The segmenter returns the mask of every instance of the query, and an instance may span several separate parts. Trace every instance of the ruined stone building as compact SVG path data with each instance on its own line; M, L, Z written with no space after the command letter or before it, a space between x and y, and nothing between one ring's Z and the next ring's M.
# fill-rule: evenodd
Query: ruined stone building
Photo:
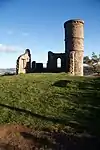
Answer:
M83 76L83 63L84 45L84 22L83 20L75 19L73 20L69 20L64 23L65 35L65 52L63 53L54 53L50 51L48 52L48 56L47 67L45 68L43 68L43 63L36 63L34 60L31 65L31 55L29 50L27 49L24 54L18 57L17 62L16 72L17 74L22 73L26 73L43 72L66 72L71 74L72 75ZM61 60L61 68L57 67L57 59L60 58Z
M16 72L17 74L24 73L30 73L31 71L31 57L30 50L28 49L26 49L25 53L19 56L17 60L16 68Z

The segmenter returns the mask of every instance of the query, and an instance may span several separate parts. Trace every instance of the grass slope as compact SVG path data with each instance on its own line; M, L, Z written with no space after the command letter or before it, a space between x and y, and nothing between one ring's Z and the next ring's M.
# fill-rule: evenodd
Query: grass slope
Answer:
M51 130L63 131L68 132L74 134L83 133L87 133L93 135L100 136L100 129L99 131L100 124L100 78L78 77L72 77L68 76L64 73L59 74L31 74L14 76L10 76L0 77L0 124L11 123L17 123L22 124L42 130Z

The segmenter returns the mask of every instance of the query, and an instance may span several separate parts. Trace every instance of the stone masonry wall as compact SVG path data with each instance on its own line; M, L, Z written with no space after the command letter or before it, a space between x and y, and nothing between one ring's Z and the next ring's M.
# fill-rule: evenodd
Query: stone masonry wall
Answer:
M69 64L68 72L70 72L70 74L79 76L83 76L83 60L84 44L84 22L81 20L70 20L66 22L65 22L64 26L65 30L65 54L66 52L68 56L69 54L69 62L66 63L70 63ZM72 56L73 53L73 59L72 59L71 55ZM74 71L73 69L74 67Z
M74 61L75 65L74 66L74 75L78 76L76 75L80 76L83 76L83 52L76 51L74 55Z
M73 74L74 76L74 56L75 54L73 50L71 53L70 51L69 59L70 57L70 61L69 64L70 62L69 71L72 76Z
M20 55L17 60L17 62L16 66L17 64L16 69L16 74L25 73L26 73L30 72L31 64L31 58L30 51L28 50L26 50L24 54Z

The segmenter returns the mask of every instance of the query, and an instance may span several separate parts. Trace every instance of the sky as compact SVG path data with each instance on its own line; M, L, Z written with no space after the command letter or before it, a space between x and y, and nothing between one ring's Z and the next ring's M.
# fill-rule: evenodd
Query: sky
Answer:
M18 56L24 53L26 48L30 49L32 57L32 60L38 62L43 62L45 67L48 57L48 51L57 52L64 52L64 22L70 19L80 19L84 20L84 55L92 56L91 55L93 51L97 54L100 54L100 0L0 0L0 68L11 68L16 67L16 61Z

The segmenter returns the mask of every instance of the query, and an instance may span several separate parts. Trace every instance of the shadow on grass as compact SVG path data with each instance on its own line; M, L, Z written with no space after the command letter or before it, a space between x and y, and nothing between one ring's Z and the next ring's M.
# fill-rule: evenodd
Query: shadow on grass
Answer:
M17 74L14 73L6 73L4 74L0 76L13 76Z
M56 81L53 85L53 86L60 87L65 87L70 83L72 82L68 80L58 80L60 81Z
M81 78L80 81L72 80L74 81L70 80L59 80L54 83L53 86L62 87L68 87L66 86L70 83L75 84L77 83L78 88L81 89L88 89L92 90L90 89L96 90L100 89L100 77L96 78L95 78L91 81L88 77L86 81L86 79L82 81L81 82Z
M69 116L70 116L71 120L69 123L70 126L74 128L75 128L76 131L81 132L85 131L90 134L100 137L100 129L99 131L100 123L100 78L96 78L90 79L91 78L86 78L86 79L78 81L74 80L76 81L71 82L71 84L69 85L73 87L71 88L75 89L76 88L72 85L76 84L77 90L73 91L75 90L73 90L67 93L57 93L60 95L66 100L68 96L70 97L69 102L69 103L72 108L72 110L70 107L66 109L66 105L63 109L63 113L64 113L66 117ZM65 86L66 88L66 84L64 83L70 83L66 80L60 80L56 82L55 81L54 86L56 83L56 86L61 87ZM77 122L75 124L71 124L71 121Z
M91 82L87 81L88 82L83 83L85 82L79 82L78 85L79 89L83 89L94 90L99 90L100 88L100 79L95 79Z
M100 143L99 139L98 139L94 137L78 136L72 135L68 135L62 132L51 132L53 133L49 132L45 132L37 136L36 135L25 132L21 132L20 134L26 139L31 140L36 144L34 145L38 148L42 148L41 147L45 149L49 149L47 148L54 150L90 150L88 149L95 150L99 150L100 144Z
M56 123L66 126L64 125L69 126L74 129L76 130L74 131L80 132L81 132L81 133L85 131L91 135L95 136L99 136L98 135L100 132L98 132L100 124L99 118L97 118L100 113L100 109L98 112L98 108L90 107L88 109L88 105L85 109L84 105L80 112L79 110L78 112L78 109L77 111L72 109L73 110L67 109L67 113L64 109L64 112L66 116L66 117L63 118L65 119L52 117L48 116L45 116L31 112L31 111L26 110L14 107L3 104L0 104L1 107L4 107L9 109L12 110L19 112L24 113L27 115L31 115L31 116L36 118L39 119L46 121L48 121L52 122L56 124ZM89 114L85 114L84 111L85 110L87 109L89 112ZM67 117L68 115L70 118L70 119L68 122ZM75 114L73 117L74 112ZM76 100L75 103L77 103ZM71 117L72 115L72 119ZM73 103L74 105L74 102ZM81 106L80 107L81 109ZM95 114L92 114L93 113Z
M21 132L20 131L20 135L26 139L28 140L32 140L33 142L34 144L35 142L35 147L39 148L43 147L43 149L46 145L46 148L55 148L56 146L56 144L52 144L54 143L48 139L48 136L46 136L43 134L39 136L40 135L37 136L33 134L35 133L31 134L33 133Z
M74 110L75 115L73 116L74 120L78 122L80 126L83 126L84 130L89 133L93 135L98 136L100 137L100 129L99 131L100 125L100 78L96 78L91 81L91 82L89 81L77 82L78 84L79 91L70 93L71 97L72 96L71 100L71 104L75 107L74 108L76 107L76 110ZM69 116L72 116L72 113L71 115L69 110ZM66 114L68 111L68 109L66 113L66 110L64 113Z
M39 114L37 114L27 110L18 108L16 107L9 106L4 104L0 104L1 107L4 107L9 109L12 110L19 112L24 113L27 115L32 115L30 116L35 117L42 120L51 121L54 123L59 123L63 124L67 122L66 121L65 119L57 119L53 117L49 117L43 116Z
M37 149L37 150L41 149L46 150L99 150L100 146L100 142L99 139L98 139L94 137L81 136L71 135L66 134L62 132L51 132L53 133L49 132L43 132L42 130L42 134L40 130L40 132L34 134L34 132L29 133L27 132L20 132L20 136L22 136L24 141L25 140L29 142L28 143L31 141L31 144L29 144L28 145L27 149L30 150L34 149L33 150ZM16 146L20 143L16 143L16 145L2 144L0 144L0 150L19 150L18 146ZM23 145L23 143L22 143L21 148L22 150ZM23 150L27 150L25 149L24 149Z
M60 124L64 125L68 125L72 127L73 128L79 129L77 128L79 128L83 129L84 127L79 125L79 123L77 121L73 122L75 121L70 121L68 122L66 118L62 119L63 118L58 118L47 116L45 116L38 114L32 112L27 110L15 107L9 106L4 104L0 104L0 106L14 111L24 113L27 115L31 115L31 116L36 118L39 119L46 121L50 121L51 122Z

